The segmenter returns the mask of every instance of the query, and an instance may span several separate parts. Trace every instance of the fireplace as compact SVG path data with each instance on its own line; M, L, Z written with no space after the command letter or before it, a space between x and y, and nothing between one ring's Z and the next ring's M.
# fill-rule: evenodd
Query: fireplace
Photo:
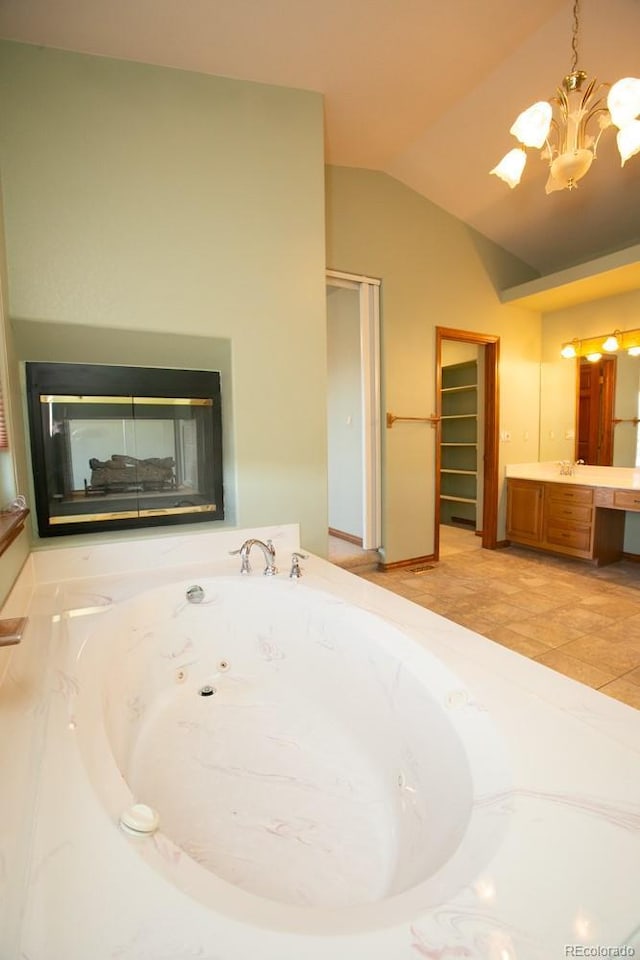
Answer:
M49 537L83 532L218 520L223 519L220 375L216 372L115 366L47 363L26 363L26 378L37 520L40 536Z

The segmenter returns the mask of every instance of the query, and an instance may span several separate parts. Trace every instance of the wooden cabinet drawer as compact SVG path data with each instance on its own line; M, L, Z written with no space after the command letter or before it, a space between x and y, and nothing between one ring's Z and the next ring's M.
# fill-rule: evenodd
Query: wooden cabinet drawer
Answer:
M546 532L546 540L549 544L570 549L588 553L591 547L591 526L581 527L562 526L558 523L549 522Z
M552 499L548 504L548 516L550 520L554 520L573 521L582 524L590 524L592 516L592 507L588 505Z
M640 511L640 490L613 490L613 507L631 511Z
M574 503L588 505L593 505L593 488L553 483L546 483L547 498L554 501L561 501L567 503Z

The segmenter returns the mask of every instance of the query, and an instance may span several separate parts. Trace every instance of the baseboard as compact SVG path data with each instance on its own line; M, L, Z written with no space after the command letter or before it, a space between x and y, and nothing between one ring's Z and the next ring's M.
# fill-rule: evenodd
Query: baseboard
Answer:
M330 527L328 529L329 535L356 545L362 548L363 544L362 538Z
M624 552L622 554L622 558L631 562L640 563L640 554Z
M416 557L390 563L382 563L379 565L379 569L385 572L414 566L425 563L430 563L435 562L435 558L433 554L432 555Z
M508 548L511 544L511 543L508 539L504 539L496 542L495 547L497 549L501 549Z

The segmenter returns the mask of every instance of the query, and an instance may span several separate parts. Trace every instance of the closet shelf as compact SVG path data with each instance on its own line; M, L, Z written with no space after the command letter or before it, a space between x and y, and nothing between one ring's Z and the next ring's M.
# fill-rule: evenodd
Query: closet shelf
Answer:
M446 523L463 521L475 526L478 500L478 380L478 365L476 360L449 364L442 367L440 398L441 429L440 444L440 521Z

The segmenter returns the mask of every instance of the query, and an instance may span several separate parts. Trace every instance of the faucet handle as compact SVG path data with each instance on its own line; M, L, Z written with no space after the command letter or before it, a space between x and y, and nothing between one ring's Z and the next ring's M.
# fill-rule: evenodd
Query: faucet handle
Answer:
M251 571L248 552L246 548L246 543L239 549L229 551L229 555L241 555L241 574L249 574Z
M295 551L291 554L291 568L289 576L294 579L298 579L301 577L302 573L299 562L300 559L307 559L308 555Z

